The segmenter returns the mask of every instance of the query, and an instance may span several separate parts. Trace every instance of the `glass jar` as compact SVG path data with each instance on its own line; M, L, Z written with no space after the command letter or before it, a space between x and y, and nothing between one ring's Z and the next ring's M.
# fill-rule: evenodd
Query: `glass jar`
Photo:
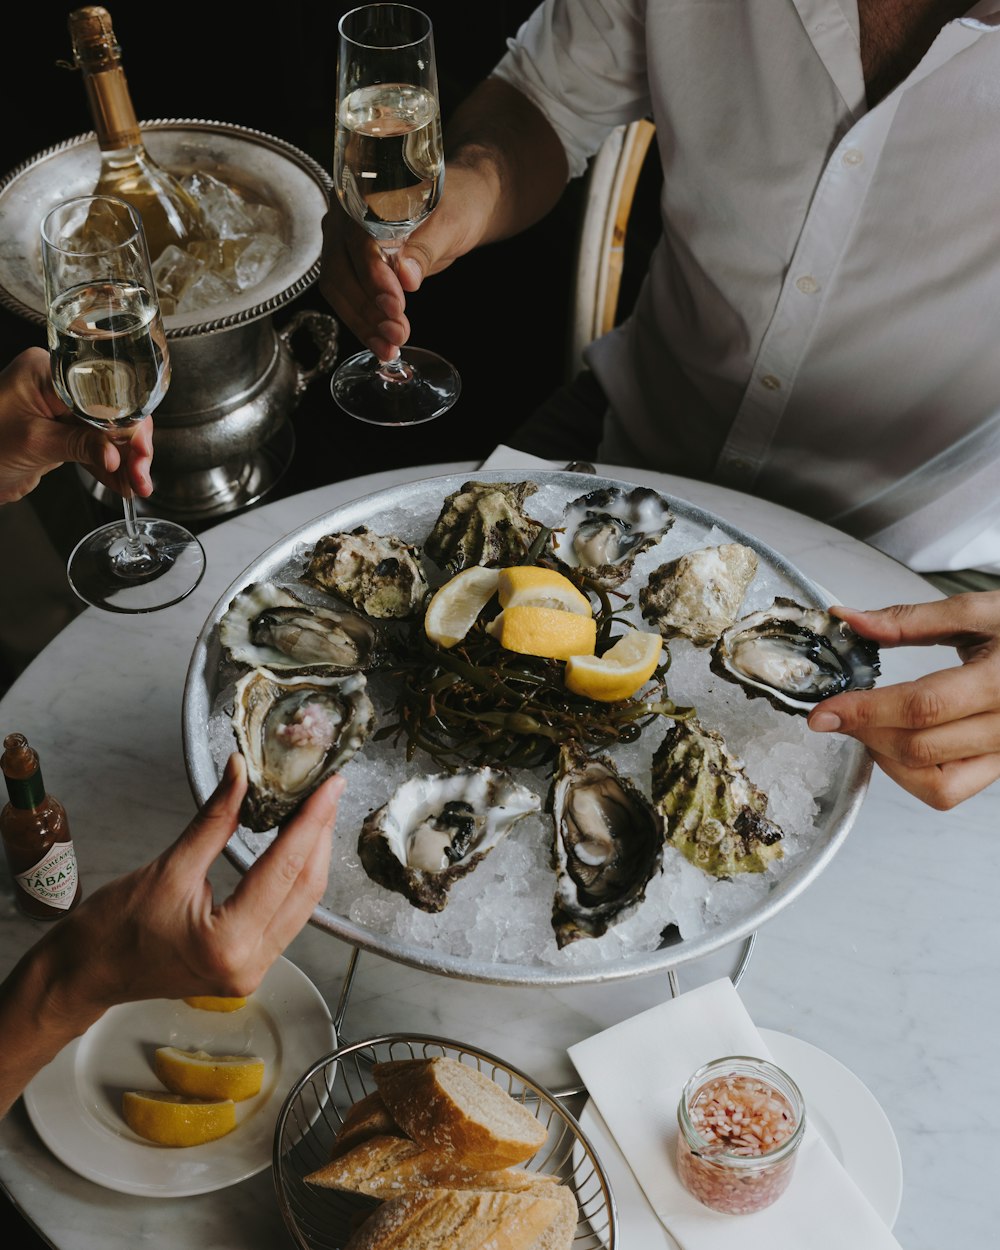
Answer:
M805 1105L797 1085L784 1071L768 1061L748 1056L730 1056L711 1061L694 1072L683 1089L677 1111L679 1128L677 1162L681 1182L696 1199L714 1210L734 1214L758 1211L773 1203L788 1186L805 1126Z

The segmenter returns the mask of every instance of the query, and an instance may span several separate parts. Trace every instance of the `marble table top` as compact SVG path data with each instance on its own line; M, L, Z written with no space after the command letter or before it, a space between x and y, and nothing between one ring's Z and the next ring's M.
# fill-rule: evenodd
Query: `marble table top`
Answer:
M1000 789L995 786L946 815L924 806L876 772L849 837L819 878L761 929L739 990L756 1024L814 1044L852 1070L877 1097L894 1130L902 1156L905 1189L894 1233L905 1247L986 1246L995 1236L997 1147L992 1114L1000 1105L1000 1069L992 1054L1000 1026L1000 1000L990 990L1000 949L1000 913L992 900L1000 872ZM0 730L25 732L42 753L46 783L69 813L86 891L146 860L179 832L195 810L182 759L181 702L188 660L204 619L230 582L281 536L344 502L401 481L472 469L472 464L418 466L346 481L249 511L202 534L209 565L202 584L184 603L144 617L117 616L89 608L56 637L0 701ZM365 952L360 959L342 1028L347 1039L403 1030L439 1034L490 1049L554 1088L574 1079L566 1047L669 996L666 976L562 988L492 986L433 975ZM268 1171L229 1188L185 1200L137 1198L95 1185L56 1161L36 1135L20 1101L0 1126L0 1181L26 1216L58 1250L94 1250L143 1244L247 1250L289 1244ZM599 472L656 487L707 509L767 543L842 603L866 608L941 597L926 581L880 553L804 516L722 488L640 470L599 466ZM351 949L310 925L286 952L336 1009ZM42 928L16 911L8 884L0 897L0 973L6 972ZM883 653L884 681L910 678L954 662L951 651L907 649ZM681 990L734 969L741 951L735 948L677 971ZM221 892L233 887L237 871L221 860L212 877Z

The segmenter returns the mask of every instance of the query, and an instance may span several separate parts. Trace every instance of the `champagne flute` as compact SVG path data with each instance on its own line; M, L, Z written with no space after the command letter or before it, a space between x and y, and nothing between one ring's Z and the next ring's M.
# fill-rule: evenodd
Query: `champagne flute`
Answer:
M206 562L200 542L184 528L170 521L137 516L127 477L127 445L139 422L156 408L170 384L169 356L140 216L132 206L114 196L80 196L61 202L45 215L40 232L47 312L48 343L54 388L78 419L104 432L121 452L120 488L123 496L124 519L96 529L77 544L68 561L68 578L75 593L92 606L123 613L144 613L166 607L186 597L200 582Z
M431 20L417 8L395 3L366 4L345 14L339 21L338 89L334 177L339 203L377 242L389 265L414 229L433 211L440 197L445 173ZM431 351L407 346L394 361L382 361L371 351L362 351L338 366L331 380L331 391L340 407L359 420L382 425L412 425L432 419L447 411L459 396L462 381L452 365Z

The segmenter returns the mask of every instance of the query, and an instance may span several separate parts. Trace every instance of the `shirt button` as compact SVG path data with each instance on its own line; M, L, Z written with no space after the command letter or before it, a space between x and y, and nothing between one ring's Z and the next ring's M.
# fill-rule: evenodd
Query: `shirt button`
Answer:
M778 390L781 386L781 382L779 378L772 374L762 375L760 380L762 385L769 390Z
M811 294L816 293L819 289L819 284L817 280L810 275L804 275L796 280L795 284L798 290L805 294Z
M863 152L855 148L852 148L845 151L842 157L842 163L846 166L855 166L859 165L863 162L864 158Z

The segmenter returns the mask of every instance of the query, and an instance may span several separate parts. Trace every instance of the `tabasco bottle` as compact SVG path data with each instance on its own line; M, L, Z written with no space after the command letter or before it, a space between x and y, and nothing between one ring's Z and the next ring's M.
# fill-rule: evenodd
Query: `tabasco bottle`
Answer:
M46 793L37 754L22 733L11 733L4 738L0 766L5 779L10 801L0 811L0 833L15 886L16 901L23 912L34 918L55 919L69 911L79 901L81 894L76 858L65 810L57 800Z

